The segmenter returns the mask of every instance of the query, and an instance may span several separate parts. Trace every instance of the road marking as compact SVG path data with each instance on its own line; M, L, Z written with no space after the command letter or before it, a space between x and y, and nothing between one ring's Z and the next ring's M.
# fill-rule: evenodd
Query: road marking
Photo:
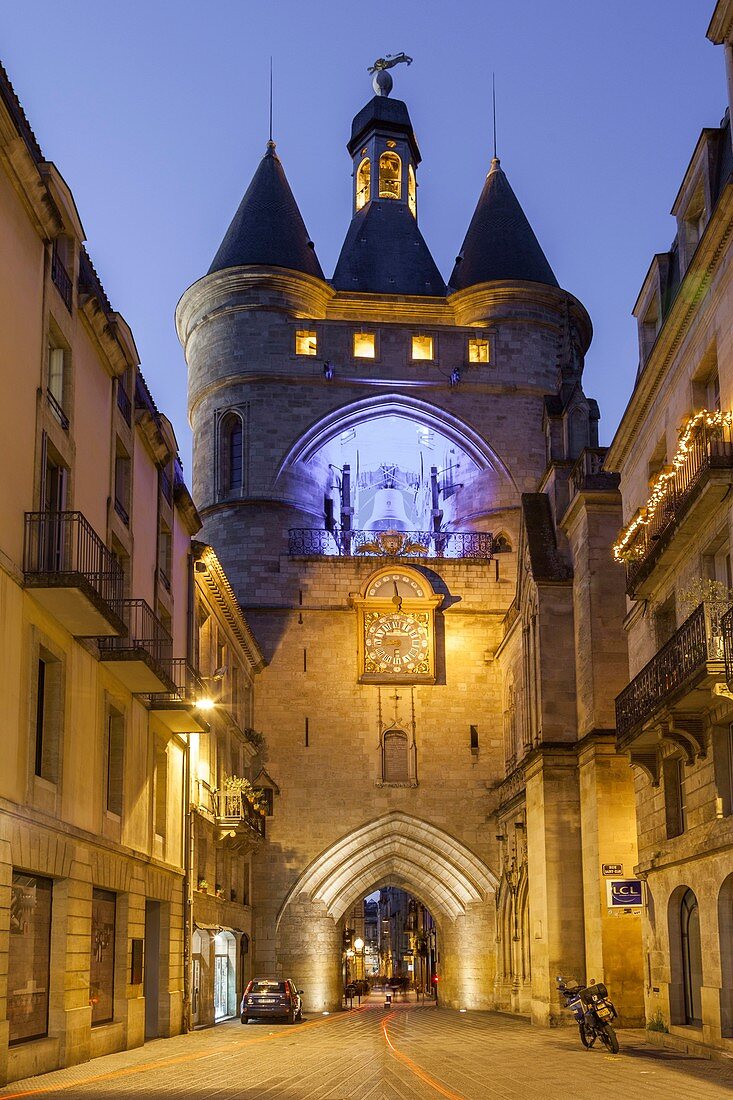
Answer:
M216 1056L240 1048L260 1044L274 1040L292 1036L295 1029L288 1029L284 1031L246 1039L235 1040L201 1051L184 1054L171 1058L148 1062L82 1078L11 1093L0 1092L0 1100L21 1100L21 1098L59 1092L74 1088L83 1088L93 1083L114 1080L162 1068L184 1064ZM297 1031L308 1029L348 1019L366 1008L366 1004L343 1015L337 1014L305 1022L298 1027ZM62 1072L65 1067L47 1072ZM121 1051L114 1053L123 1054L127 1052Z
M402 1063L416 1076L448 1100L467 1100L463 1095L452 1091L444 1086L403 1053L396 1048L390 1038L387 1025L396 1014L395 1010L383 1018L381 1026L386 1043L396 1058Z

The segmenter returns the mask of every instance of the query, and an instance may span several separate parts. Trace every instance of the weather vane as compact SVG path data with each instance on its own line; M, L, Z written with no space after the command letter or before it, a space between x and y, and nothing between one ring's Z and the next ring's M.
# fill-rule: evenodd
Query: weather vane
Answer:
M389 96L393 86L393 80L387 70L401 63L411 64L413 59L403 52L395 55L387 55L383 58L379 58L367 70L373 77L372 85L376 94L382 96Z

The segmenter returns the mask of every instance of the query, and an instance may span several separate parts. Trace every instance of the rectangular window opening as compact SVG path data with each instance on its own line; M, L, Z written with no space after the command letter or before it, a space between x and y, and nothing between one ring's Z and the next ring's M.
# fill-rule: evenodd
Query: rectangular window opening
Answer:
M489 355L489 341L485 338L469 338L468 343L468 357L469 363L478 364L488 364L490 360Z
M47 650L41 646L37 663L35 701L35 724L34 769L36 775L53 783L57 782L59 774L60 752L63 706L63 664Z
M106 795L106 810L118 816L122 816L123 790L124 725L124 715L115 708L110 706L107 715L107 772Z
M295 351L296 355L309 356L314 356L318 355L317 335L315 331L311 330L296 330L295 337Z
M353 353L355 358L365 358L374 359L376 354L375 343L375 335L372 333L355 333L353 339Z
M433 360L434 356L433 345L433 337L425 335L412 335L412 361L428 361Z

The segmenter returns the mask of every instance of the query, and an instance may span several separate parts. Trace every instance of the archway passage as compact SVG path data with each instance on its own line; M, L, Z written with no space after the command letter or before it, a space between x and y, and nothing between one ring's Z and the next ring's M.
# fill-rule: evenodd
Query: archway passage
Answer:
M369 994L420 1001L436 997L439 980L439 944L437 926L431 913L415 896L397 886L383 885L358 901L345 915L343 965L346 999L361 998Z
M301 875L283 902L277 919L280 966L298 968L298 979L306 989L306 1005L313 1010L333 1009L340 1003L342 981L341 966L346 915L360 899L383 886L403 889L430 910L442 945L442 993L446 1003L465 1008L489 1008L494 977L496 876L470 848L429 822L395 810L351 832L322 852Z

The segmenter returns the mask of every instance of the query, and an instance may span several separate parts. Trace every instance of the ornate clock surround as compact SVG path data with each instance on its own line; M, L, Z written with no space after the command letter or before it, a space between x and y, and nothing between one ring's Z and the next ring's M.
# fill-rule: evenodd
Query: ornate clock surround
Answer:
M435 661L435 612L442 602L443 596L435 593L425 576L411 567L397 564L380 569L371 575L358 593L351 594L351 601L357 612L358 622L358 680L363 683L388 684L394 683L431 684L436 682Z

